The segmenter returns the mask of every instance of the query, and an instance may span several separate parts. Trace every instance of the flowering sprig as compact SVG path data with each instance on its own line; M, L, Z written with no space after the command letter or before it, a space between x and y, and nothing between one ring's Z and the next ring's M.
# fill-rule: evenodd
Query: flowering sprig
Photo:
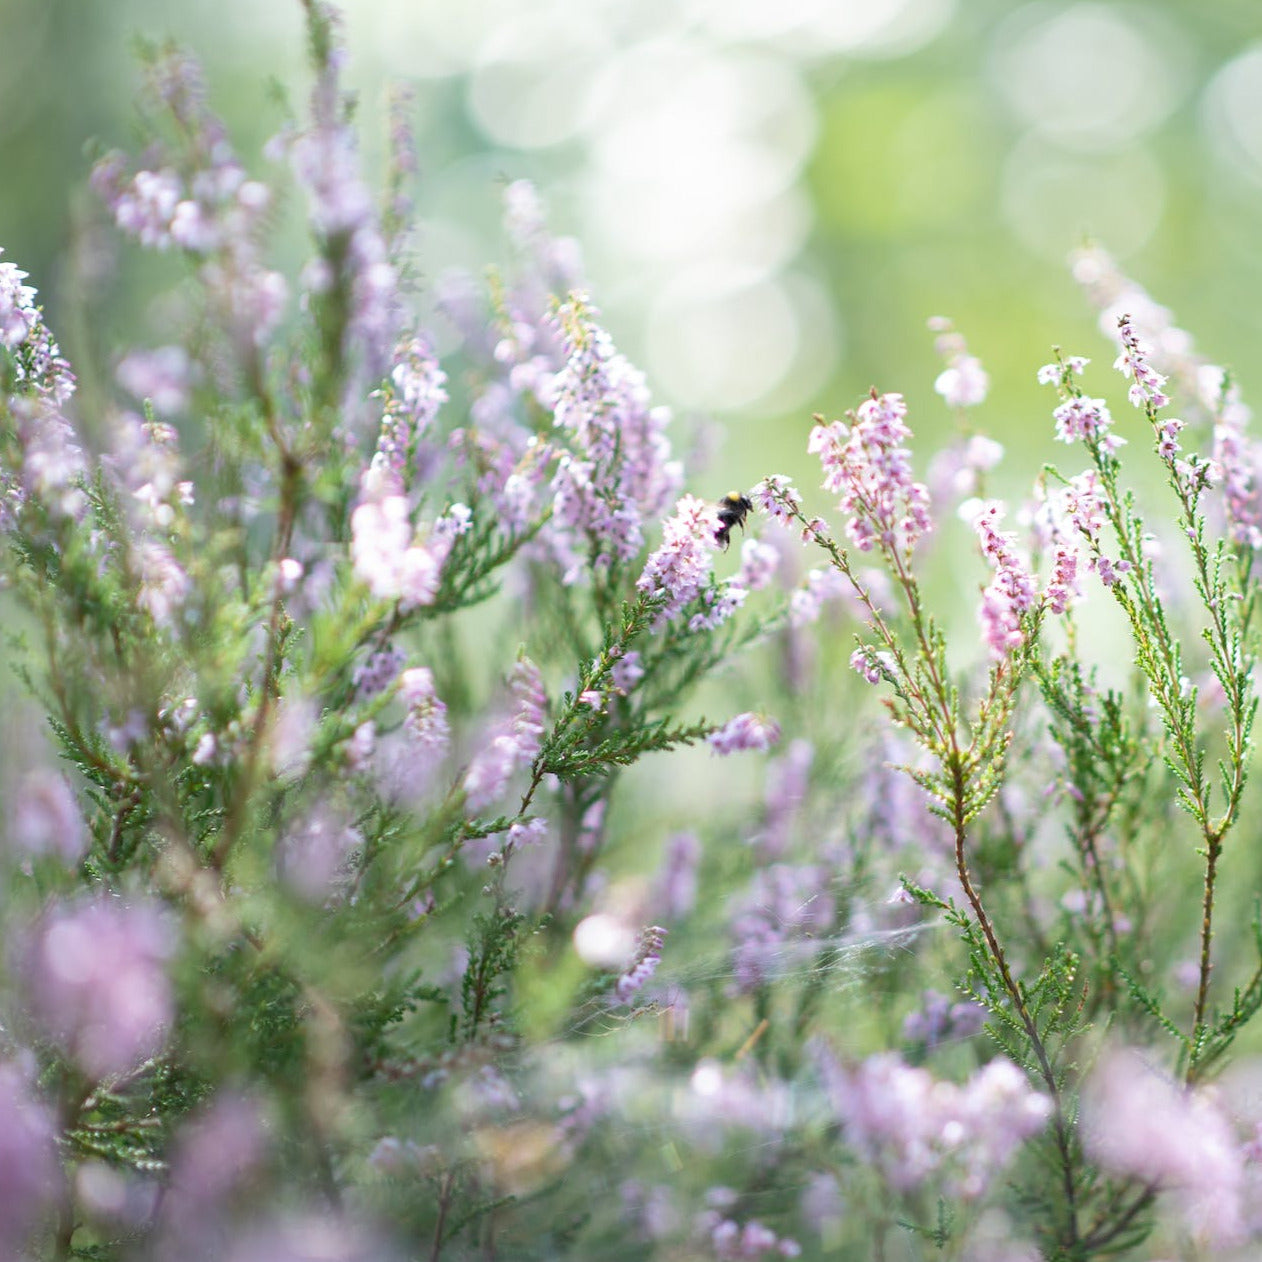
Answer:
M1201 497L1214 478L1214 467L1193 456L1182 458L1178 441L1182 423L1157 416L1170 400L1161 390L1166 380L1154 370L1127 314L1117 324L1123 349L1114 366L1132 381L1130 401L1143 411L1153 429L1157 453L1179 505L1179 526L1192 551L1198 595L1206 612L1211 667L1227 702L1227 761L1220 766L1220 804L1213 803L1213 786L1204 769L1204 739L1197 718L1197 688L1188 685L1181 644L1171 629L1157 583L1154 560L1132 498L1120 490L1118 464L1107 434L1083 431L1079 435L1094 464L1094 511L1078 522L1091 550L1094 567L1124 611L1131 626L1139 664L1168 730L1170 764L1179 780L1179 799L1199 827L1206 864L1197 991L1191 1029L1186 1046L1188 1075L1196 1074L1206 1030L1216 876L1224 838L1235 823L1244 786L1257 699L1251 679L1254 656L1239 615L1255 598L1232 583L1224 540L1210 544ZM1042 378L1056 380L1066 401L1056 413L1081 398L1070 363L1059 361L1062 370L1054 375L1046 368ZM1121 554L1115 565L1102 551L1101 518L1106 519Z

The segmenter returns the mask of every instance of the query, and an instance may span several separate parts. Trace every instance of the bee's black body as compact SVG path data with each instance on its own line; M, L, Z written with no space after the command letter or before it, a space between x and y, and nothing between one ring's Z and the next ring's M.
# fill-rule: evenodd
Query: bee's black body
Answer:
M720 526L715 535L716 541L725 551L730 543L730 534L733 526L740 526L743 531L744 522L753 505L747 496L733 490L723 497L718 504Z

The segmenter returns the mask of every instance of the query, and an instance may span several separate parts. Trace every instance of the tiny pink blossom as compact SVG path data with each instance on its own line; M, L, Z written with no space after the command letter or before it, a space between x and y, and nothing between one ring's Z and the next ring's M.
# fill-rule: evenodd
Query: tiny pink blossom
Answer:
M791 480L783 475L771 475L760 482L750 493L750 497L756 507L765 514L782 524L787 524L792 518L791 510L801 504L801 496L792 485Z

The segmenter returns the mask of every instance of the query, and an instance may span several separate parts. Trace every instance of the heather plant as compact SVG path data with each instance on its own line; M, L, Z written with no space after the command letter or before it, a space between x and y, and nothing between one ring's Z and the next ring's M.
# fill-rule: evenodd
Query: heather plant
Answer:
M575 242L554 237L532 186L504 189L510 261L484 281L447 275L428 287L435 327L418 325L406 98L393 99L384 195L362 173L336 13L305 3L314 87L251 170L209 107L196 63L173 47L145 50L144 150L100 154L91 182L120 239L168 266L164 346L118 345L112 382L77 380L17 263L0 259L0 467L7 639L15 686L6 735L0 1080L0 1239L5 1257L306 1259L764 1257L1059 1259L1250 1256L1261 1222L1252 1020L1262 1002L1262 939L1249 837L1259 450L1232 377L1198 357L1171 317L1093 248L1074 262L1115 348L1137 424L1113 423L1104 378L1082 355L1059 353L1038 375L1051 392L1046 425L1072 452L1015 510L983 495L1004 451L973 422L989 388L983 365L947 320L932 322L960 435L916 477L907 401L875 390L842 421L817 420L808 440L845 525L838 535L784 476L760 481L747 522L675 454L684 438L599 321ZM933 611L934 574L947 569L977 601L976 636ZM272 262L286 206L306 213L310 257L290 274Z

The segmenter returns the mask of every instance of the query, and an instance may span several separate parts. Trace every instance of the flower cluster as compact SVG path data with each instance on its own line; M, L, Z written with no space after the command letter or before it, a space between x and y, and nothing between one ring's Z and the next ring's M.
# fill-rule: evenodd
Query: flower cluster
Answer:
M983 592L979 613L984 639L993 658L1002 661L1024 642L1022 618L1036 608L1040 600L1036 579L1015 549L1016 534L997 529L1004 510L996 501L977 506L972 523L978 537L983 554L995 571L993 579ZM1054 603L1062 603L1058 594Z
M1003 1170L1021 1143L1045 1127L1053 1109L1050 1098L1030 1089L1023 1074L1010 1062L999 1058L988 1063L962 1086L935 1079L927 1070L907 1065L895 1053L876 1054L853 1068L840 1065L822 1048L817 1058L833 1110L857 1152L877 1166L896 1188L911 1189L932 1180L964 1200L980 1197Z
M877 544L891 555L906 558L932 526L927 487L912 479L910 455L904 441L912 435L905 422L906 406L901 394L872 395L853 413L851 427L839 421L814 426L807 449L819 457L825 473L824 489L840 494L839 509L848 516L846 532L860 550L867 551Z

